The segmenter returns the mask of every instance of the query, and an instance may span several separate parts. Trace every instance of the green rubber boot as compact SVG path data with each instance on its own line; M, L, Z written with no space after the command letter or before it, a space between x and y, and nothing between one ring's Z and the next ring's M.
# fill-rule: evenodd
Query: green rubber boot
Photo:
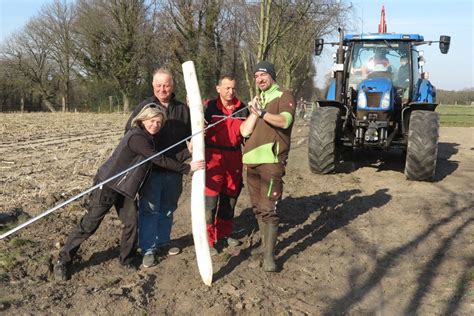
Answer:
M264 224L261 218L257 218L257 220L259 228L261 243L261 245L260 246L256 248L251 250L251 255L253 256L257 256L263 254L264 250L265 239L264 238Z
M274 253L278 230L278 224L264 223L264 235L265 245L263 257L263 265L264 271L269 272L277 272L277 266L275 262Z

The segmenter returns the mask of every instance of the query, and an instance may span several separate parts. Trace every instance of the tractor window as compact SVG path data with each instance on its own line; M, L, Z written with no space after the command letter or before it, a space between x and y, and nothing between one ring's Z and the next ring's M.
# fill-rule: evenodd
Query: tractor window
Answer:
M397 89L400 88L404 89L408 88L410 81L410 68L408 56L404 55L403 55L394 63L395 67L393 68L397 71L394 74L393 80L393 84Z
M374 78L381 77L391 79L395 86L398 73L401 66L401 56L409 56L408 51L409 47L408 43L404 42L370 41L366 42L360 42L354 43L351 56L350 73L348 83L350 87L357 89L361 81L368 78Z
M413 79L415 82L419 79L421 78L420 69L419 69L420 67L418 63L418 61L419 55L417 50L413 49L412 52L412 66L413 64L412 70L413 74Z
M361 81L367 78L367 66L370 59L374 54L373 47L367 47L362 44L364 43L355 43L353 47L351 59L351 64L349 68L350 70L348 85L356 90Z

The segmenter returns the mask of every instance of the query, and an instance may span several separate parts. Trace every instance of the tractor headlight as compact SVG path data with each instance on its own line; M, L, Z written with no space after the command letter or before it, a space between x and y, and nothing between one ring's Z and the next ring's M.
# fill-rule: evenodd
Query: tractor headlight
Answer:
M363 92L361 91L358 96L357 103L358 107L362 108L366 108L367 106L367 98L365 92Z
M390 92L388 91L389 92L385 92L382 98L380 106L381 106L381 108L386 110L387 109L390 107Z

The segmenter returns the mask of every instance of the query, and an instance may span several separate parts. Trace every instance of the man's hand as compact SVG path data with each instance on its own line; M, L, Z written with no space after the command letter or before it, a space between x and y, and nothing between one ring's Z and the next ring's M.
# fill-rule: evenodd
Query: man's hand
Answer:
M249 108L250 112L254 114L259 117L261 117L263 116L265 112L262 108L262 106L260 102L260 98L257 96L255 96L252 101L249 102Z

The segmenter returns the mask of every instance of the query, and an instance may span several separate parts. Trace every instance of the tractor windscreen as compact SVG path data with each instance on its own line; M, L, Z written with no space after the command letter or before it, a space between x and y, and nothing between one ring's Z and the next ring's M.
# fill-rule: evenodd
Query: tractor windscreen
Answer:
M408 61L409 51L409 44L405 42L371 41L369 42L355 42L352 48L350 63L349 67L350 73L348 83L350 87L357 89L361 81L368 78L384 77L392 80L396 87L409 86L409 63L404 61ZM406 79L402 76L406 71ZM399 81L399 76L401 81Z

